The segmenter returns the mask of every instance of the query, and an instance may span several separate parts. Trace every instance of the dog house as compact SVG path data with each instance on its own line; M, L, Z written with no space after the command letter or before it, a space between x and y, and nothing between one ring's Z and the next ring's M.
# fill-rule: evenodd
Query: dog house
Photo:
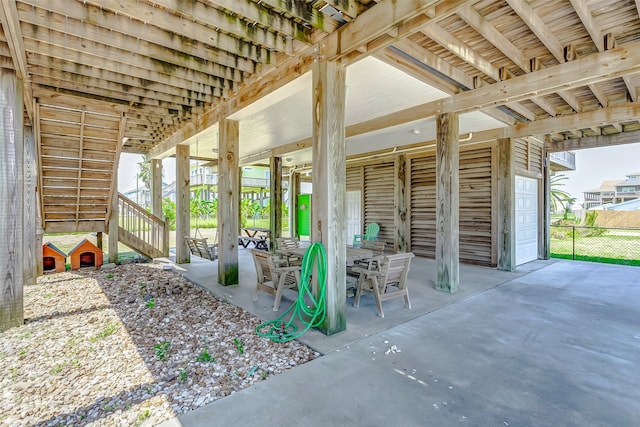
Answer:
M97 268L102 266L103 262L103 251L86 239L84 239L69 252L71 267L74 270L86 267L92 267Z
M64 272L65 270L66 259L67 255L53 244L49 242L43 245L43 272Z

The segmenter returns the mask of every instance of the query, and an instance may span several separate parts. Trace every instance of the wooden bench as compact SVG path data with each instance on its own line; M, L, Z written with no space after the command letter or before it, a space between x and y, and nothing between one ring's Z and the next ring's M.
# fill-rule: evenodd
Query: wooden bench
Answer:
M184 236L184 238L187 243L190 250L191 254L206 259L213 261L217 259L217 245L209 245L206 238L193 238L188 236Z
M238 244L244 248L248 248L249 244L253 243L256 249L269 250L267 239L264 237L256 237L242 236L238 236Z

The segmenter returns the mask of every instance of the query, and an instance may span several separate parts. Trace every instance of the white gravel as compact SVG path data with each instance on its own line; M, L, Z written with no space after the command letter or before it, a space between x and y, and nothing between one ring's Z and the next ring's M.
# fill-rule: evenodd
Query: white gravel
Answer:
M36 285L24 288L25 325L0 334L0 426L25 426L90 425L94 426L133 425L154 425L169 418L209 403L315 358L319 355L297 341L278 344L254 334L260 320L242 309L218 300L173 272L163 270L157 264L128 264L107 271L89 269L41 276Z

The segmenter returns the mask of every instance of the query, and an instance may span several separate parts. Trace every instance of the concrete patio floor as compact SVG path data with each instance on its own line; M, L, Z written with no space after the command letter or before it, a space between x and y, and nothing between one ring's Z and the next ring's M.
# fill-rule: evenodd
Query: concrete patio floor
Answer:
M226 425L297 426L359 425L370 426L446 426L455 425L494 426L640 426L640 270L636 267L552 260L534 262L520 266L516 272L504 272L489 268L460 265L460 290L453 295L434 290L435 269L433 260L415 258L409 275L412 310L404 308L402 298L383 303L385 319L377 317L372 295L364 296L358 309L352 307L353 298L347 298L347 329L330 337L311 329L299 339L324 355L318 359L161 424L166 427ZM268 321L280 314L272 311L273 297L263 292L254 303L255 270L248 250L240 250L240 285L225 287L216 284L217 264L192 257L192 263L176 266L190 281ZM281 312L296 298L293 292L281 301ZM401 352L387 351L394 346Z

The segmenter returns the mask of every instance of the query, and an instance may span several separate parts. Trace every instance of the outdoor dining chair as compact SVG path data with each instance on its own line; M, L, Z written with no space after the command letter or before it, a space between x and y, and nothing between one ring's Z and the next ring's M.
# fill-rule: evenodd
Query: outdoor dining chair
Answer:
M357 284L354 307L359 307L360 299L363 293L373 293L375 298L378 314L381 318L385 316L382 307L382 301L400 297L404 297L405 306L410 309L411 307L407 285L407 278L413 253L410 252L387 255L384 256L377 266L372 266L372 268L356 267L353 270L360 273Z

